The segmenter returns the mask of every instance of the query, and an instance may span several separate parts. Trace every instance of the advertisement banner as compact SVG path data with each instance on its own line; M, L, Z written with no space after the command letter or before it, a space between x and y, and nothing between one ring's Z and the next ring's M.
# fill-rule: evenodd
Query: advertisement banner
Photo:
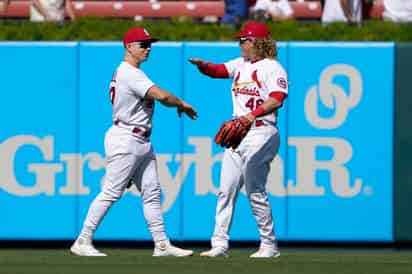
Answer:
M278 59L287 71L289 78L289 95L279 113L278 125L281 141L279 154L272 163L266 189L272 206L277 239L285 241L393 241L393 161L394 43L343 43L293 42L278 44ZM122 42L5 42L0 45L3 106L1 110L3 121L0 133L0 239L74 239L80 230L90 204L99 192L104 179L105 158L104 145L105 132L112 124L109 84L113 74L124 57ZM241 55L239 45L233 42L160 42L153 45L149 60L142 64L142 69L158 86L182 98L198 110L199 118L195 121L177 116L176 110L156 103L151 140L157 157L158 171L162 189L162 205L168 237L177 240L209 240L213 231L223 149L214 144L213 139L222 122L232 117L231 80L210 78L200 73L187 59L195 56L214 63L223 63ZM133 186L111 209L96 233L96 240L151 240L144 220L140 193ZM259 240L258 229L243 189L238 197L230 236L230 240ZM36 70L29 70L28 62L36 65Z
M65 239L74 237L75 231L77 197L71 191L76 185L76 178L66 171L70 164L69 153L75 152L77 148L76 138L77 134L77 99L76 95L77 81L77 43L67 42L63 43L45 42L28 43L24 42L8 42L0 44L1 64L0 68L2 103L1 111L2 121L0 133L0 239Z
M394 47L392 43L297 43L289 43L289 64L290 86L288 128L288 240L375 241L392 241L392 175L393 111L393 61Z

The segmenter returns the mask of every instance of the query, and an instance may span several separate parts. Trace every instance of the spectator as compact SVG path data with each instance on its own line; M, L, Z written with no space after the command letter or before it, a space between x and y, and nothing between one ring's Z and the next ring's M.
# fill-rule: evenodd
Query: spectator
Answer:
M362 0L325 0L322 16L321 20L323 24L338 22L342 22L350 24L362 24Z
M237 27L236 28L240 26L242 20L247 18L248 16L248 0L225 0L225 13L221 20L221 24L233 27Z
M269 0L257 0L255 4L250 11L251 17L255 20L261 21L266 20L281 21L291 19L293 19L293 11L288 1L289 0L277 0L273 1Z
M412 0L384 0L383 3L384 3L384 7L383 18L385 21L390 21L398 23L408 23L412 22Z
M52 22L64 22L65 11L67 14L71 20L75 20L75 16L71 4L71 0L31 0L30 13L30 20L34 22L43 22L47 21Z
M0 16L2 16L6 14L9 3L9 0L0 0Z

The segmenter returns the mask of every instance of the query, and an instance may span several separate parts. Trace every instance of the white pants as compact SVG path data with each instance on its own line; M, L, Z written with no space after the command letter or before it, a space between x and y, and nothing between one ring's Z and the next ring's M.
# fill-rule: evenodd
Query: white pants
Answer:
M228 248L229 232L232 220L235 202L239 191L244 184L246 192L259 229L261 246L274 247L275 243L274 227L271 209L267 195L265 190L271 162L277 154L279 146L279 137L277 129L271 126L265 126L263 127L255 128L251 130L236 150L226 149L223 156L220 183L220 190L218 196L216 212L214 233L212 239L212 247L220 246Z
M105 149L107 161L106 171L103 188L90 206L80 237L91 240L95 231L112 204L120 198L124 192L131 178L141 193L143 204L144 215L150 231L155 242L167 239L165 232L160 200L161 191L157 171L157 164L155 155L153 151L151 143L144 139L138 137L128 129L113 126L107 131L105 139Z

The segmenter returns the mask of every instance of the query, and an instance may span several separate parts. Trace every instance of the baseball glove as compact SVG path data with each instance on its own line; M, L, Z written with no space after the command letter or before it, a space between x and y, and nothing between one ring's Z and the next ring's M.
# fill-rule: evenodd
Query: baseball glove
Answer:
M244 116L242 116L237 118L224 122L218 131L215 137L215 143L223 147L236 149L247 134L251 127L252 122Z

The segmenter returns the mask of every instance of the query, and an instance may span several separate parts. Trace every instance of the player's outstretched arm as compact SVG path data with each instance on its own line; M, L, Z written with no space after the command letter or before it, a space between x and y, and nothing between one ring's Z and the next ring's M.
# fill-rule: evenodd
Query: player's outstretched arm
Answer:
M170 107L176 107L178 112L179 118L183 112L184 113L190 117L190 118L195 119L197 118L197 113L195 109L190 105L185 102L174 95L162 89L155 85L154 85L147 91L146 96L151 99L157 100L164 105Z
M183 112L184 113L190 117L192 119L197 119L198 115L197 116L197 111L190 105L187 103L183 101L181 101L181 105L178 105L177 108L178 114L180 118Z
M225 65L223 64L214 64L210 62L207 62L199 58L188 58L189 62L195 65L196 65L200 72L211 77L216 78L229 78L229 74Z
M199 58L189 58L189 60L188 58L189 62L199 67L206 66L207 64L207 62Z

